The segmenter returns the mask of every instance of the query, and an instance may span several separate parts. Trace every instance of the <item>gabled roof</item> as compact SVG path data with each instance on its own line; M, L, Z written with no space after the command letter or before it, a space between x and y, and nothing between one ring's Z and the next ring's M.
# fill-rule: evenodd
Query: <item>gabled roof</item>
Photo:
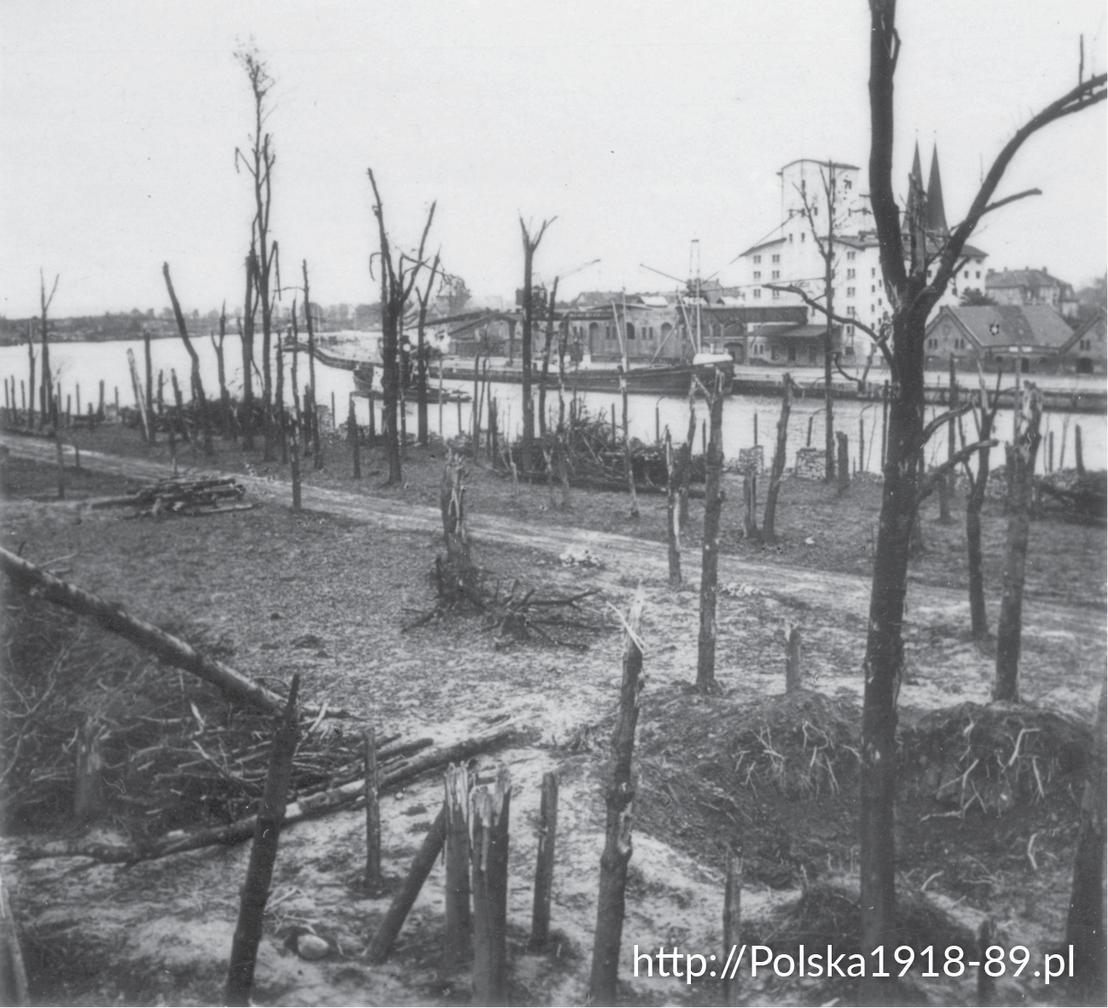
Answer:
M1104 308L1098 308L1096 312L1077 327L1073 332L1071 339L1059 351L1063 353L1068 352L1092 331L1097 328L1102 341L1105 337L1105 333L1108 321Z
M784 236L761 242L747 249L739 254L741 256L751 254L770 247L785 244L786 240Z
M1069 326L1055 309L1047 305L994 305L990 306L945 306L927 328L929 333L946 318L952 318L959 326L981 349L1001 349L1014 346L1030 346L1055 352L1070 343L1073 333Z

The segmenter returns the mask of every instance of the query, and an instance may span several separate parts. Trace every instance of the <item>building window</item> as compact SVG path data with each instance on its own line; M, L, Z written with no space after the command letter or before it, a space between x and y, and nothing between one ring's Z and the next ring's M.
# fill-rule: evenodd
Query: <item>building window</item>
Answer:
M773 289L771 295L772 299L779 299L781 291L777 289Z
M981 271L977 269L976 274L976 279L980 279L981 277Z
M754 264L760 264L762 257L760 254L756 254L753 258Z
M852 318L856 317L856 310L854 306L847 306L847 314Z
M871 275L872 277L876 277L877 271L876 267L872 267L871 270Z
M780 278L780 270L773 270L771 274L771 279L776 280Z
M761 299L761 287L754 289L753 295L755 299Z
M846 254L847 261L854 261L856 255L855 251L848 251Z
M802 232L801 235L801 243L805 242L806 238L806 232Z
M846 274L847 279L854 279L856 276L856 272L854 268L848 268Z
M970 272L967 268L965 271L964 269L964 278L969 280L970 276Z
M780 254L773 254L771 258L772 263L780 263Z
M851 297L855 296L855 288L852 286L846 288L846 296Z
M753 275L753 279L757 281L761 279L761 271L754 271Z

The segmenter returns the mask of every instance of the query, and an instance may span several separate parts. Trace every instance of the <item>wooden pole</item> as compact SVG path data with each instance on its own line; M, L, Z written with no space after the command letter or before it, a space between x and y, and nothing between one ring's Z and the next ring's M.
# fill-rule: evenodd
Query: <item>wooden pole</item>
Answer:
M152 411L153 403L153 384L151 338L148 328L144 326L142 331L143 335L145 372L145 399L147 411ZM151 419L148 435L148 439L151 444L155 443L156 433Z
M803 685L803 675L801 663L801 633L798 625L785 624L786 652L786 672L785 676L786 692L791 693L798 691Z
M720 961L726 964L731 961L732 950L740 947L741 937L741 896L743 876L743 860L741 847L737 849L729 847L727 853L723 917L723 956ZM739 1005L738 963L722 977L724 992L724 1004L728 1006Z
M667 473L667 548L669 585L674 590L681 588L682 580L680 545L680 509L679 502L682 465L678 461L674 453L670 431L667 426L665 434L664 448Z
M296 705L300 674L294 674L284 713L277 716L267 776L258 809L256 827L244 886L242 891L239 915L233 941L224 996L224 1004L236 1006L249 1004L258 948L262 934L264 912L269 893L292 770L293 758L299 738L298 716Z
M355 411L354 397L352 395L349 400L348 415L348 437L351 444L353 463L353 479L360 480L362 475L361 471L360 440Z
M404 922L426 879L442 851L445 837L445 807L442 807L427 833L401 888L394 898L367 950L367 960L374 964L384 963L391 953Z
M82 412L81 407L81 395L80 384L78 381L75 385L75 396L76 412L79 416Z
M293 420L290 425L291 429L290 459L291 465L292 497L292 508L295 514L301 512L301 476L299 431L297 423Z
M468 963L472 954L472 922L469 871L469 793L473 785L472 773L463 765L450 764L444 777L446 820L445 853L445 882L444 931L442 971L444 977L450 977Z
M381 828L379 798L380 780L377 757L376 729L370 728L364 732L364 748L363 752L366 837L366 863L365 880L367 891L378 892L382 883L381 862Z
M606 837L600 865L600 878L588 1000L590 1004L611 1005L616 1003L618 971L625 907L625 891L629 864L632 854L632 821L635 781L632 766L635 735L641 700L643 657L639 635L643 606L641 590L635 597L626 620L620 706L611 742L611 753L606 791Z
M57 467L58 489L57 495L59 500L65 499L66 486L64 460L64 454L60 430L55 430L53 437L55 444Z
M97 413L99 418L102 422L105 418L105 383L102 378L99 382L99 395Z
M723 459L722 434L722 375L717 371L713 390L709 394L709 411L711 423L711 440L706 450L705 466L706 474L704 513L704 530L702 540L702 559L696 689L704 694L716 690L715 666L717 623L719 537L720 520L723 502L722 483ZM755 521L753 507L748 511L751 522ZM748 479L754 479L748 472Z
M1082 429L1080 424L1075 424L1074 429L1074 443L1075 465L1078 475L1085 476L1085 468L1083 458L1083 450Z
M506 922L508 878L509 813L512 787L507 769L500 766L494 783L475 787L470 793L470 862L473 903L473 1003L494 1006L508 1004L506 980Z
M534 888L531 934L529 946L532 951L540 951L546 946L550 931L550 918L558 810L558 780L555 772L548 772L543 775L538 828L538 846Z

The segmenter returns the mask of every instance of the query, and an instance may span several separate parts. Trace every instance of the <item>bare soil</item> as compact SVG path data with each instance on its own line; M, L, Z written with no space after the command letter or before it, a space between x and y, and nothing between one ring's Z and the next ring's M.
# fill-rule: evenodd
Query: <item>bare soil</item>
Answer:
M666 587L663 499L643 495L636 520L624 495L576 492L565 511L546 490L473 468L466 493L477 561L500 574L555 591L598 587L597 608L614 621L583 653L532 645L499 648L479 617L452 617L403 633L401 627L432 604L430 570L442 542L437 510L443 448L409 449L403 487L383 487L383 461L371 451L355 483L344 443L329 442L320 472L305 460L305 511L291 513L286 468L225 445L213 459L183 448L178 465L240 473L255 510L211 517L138 519L82 506L81 499L122 493L166 470L168 446L146 447L134 432L108 427L78 434L84 469L67 471L67 502L58 502L49 445L6 437L2 544L140 615L211 647L243 674L284 681L299 671L305 697L347 707L362 724L409 737L459 738L492 712L508 711L521 728L515 742L479 763L508 765L514 782L509 934L512 1001L523 1004L578 1003L586 993L603 825L603 772L619 685L621 641L615 617L640 585L645 597L646 676L638 750L640 781L621 975L626 1003L720 1003L717 985L632 976L632 951L677 945L694 953L721 950L722 868L729 844L745 852L744 937L785 949L821 932L846 948L856 923L856 764L869 565L881 488L857 481L843 497L826 485L790 479L783 488L777 545L742 539L738 487L728 487L717 668L720 696L693 694L698 600L695 589ZM964 941L986 915L999 922L1002 945L1025 944L1038 956L1063 938L1087 733L1105 666L1105 532L1049 519L1032 525L1021 687L1028 706L1002 713L987 706L993 656L968 638L960 501L952 526L925 516L925 553L914 562L905 635L908 673L901 692L903 794L899 810L899 889L905 908L926 904L928 925L908 925L911 941ZM218 1003L248 847L212 848L121 868L80 859L15 859L15 852L59 833L13 822L3 870L21 924L36 1003ZM442 877L435 868L386 966L371 967L364 953L389 899L363 891L363 816L357 809L290 826L283 834L258 967L256 1004L465 1004L467 978L440 976ZM552 943L541 955L527 952L539 782L550 768L559 771L561 795ZM384 800L386 872L400 879L441 801L441 783L433 774ZM853 987L798 979L746 982L744 1004L852 1003ZM993 503L986 512L986 582L995 621L1005 517ZM951 982L919 979L903 996L931 1003L973 1003L973 976ZM807 691L785 698L783 626L801 626ZM1066 995L1027 975L1002 990L1006 1002L1053 1003ZM291 940L307 928L329 941L329 955L311 963L297 956ZM695 501L683 556L687 580L697 581L699 505ZM92 835L125 836L136 826L117 805ZM975 725L981 725L980 766L955 787ZM600 567L560 560L587 548ZM147 668L181 690L179 672Z

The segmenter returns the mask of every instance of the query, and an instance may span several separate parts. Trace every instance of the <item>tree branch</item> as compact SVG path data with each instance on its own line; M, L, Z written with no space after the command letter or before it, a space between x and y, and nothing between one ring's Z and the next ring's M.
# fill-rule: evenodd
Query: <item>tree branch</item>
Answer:
M826 307L810 295L802 288L794 284L776 284L771 283L761 285L767 289L796 294L810 307L827 317L830 316L831 321L846 325L853 325L867 335L881 351L891 370L894 366L894 362L887 344L887 338L881 336L877 330L853 317L839 315L833 312L828 312Z
M947 473L951 471L978 451L996 446L998 442L994 439L977 441L973 444L962 448L940 465L931 470L920 484L916 499L917 505L922 504L933 491L940 480L944 479Z

